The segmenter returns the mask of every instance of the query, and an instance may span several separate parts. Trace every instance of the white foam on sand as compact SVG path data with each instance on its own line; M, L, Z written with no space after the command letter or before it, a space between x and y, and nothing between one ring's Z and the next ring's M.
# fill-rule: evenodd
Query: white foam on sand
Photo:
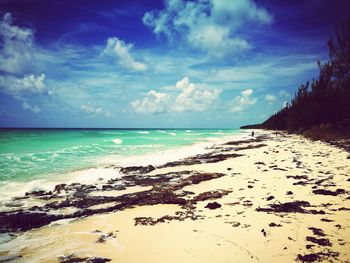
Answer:
M44 180L35 180L27 182L1 182L0 187L0 211L8 210L12 210L20 207L26 204L20 200L14 200L13 197L24 197L27 192L46 191L50 191L54 189L56 182L51 182Z
M0 211L11 210L22 206L26 206L26 199L25 202L20 201L13 199L16 197L23 197L27 193L41 191L47 191L45 192L53 191L57 184L65 183L67 184L76 183L98 185L106 182L110 179L119 177L119 173L117 169L111 168L97 167L99 168L93 168L74 171L65 173L59 176L48 176L47 178L43 179L34 180L29 182L1 182L0 187Z

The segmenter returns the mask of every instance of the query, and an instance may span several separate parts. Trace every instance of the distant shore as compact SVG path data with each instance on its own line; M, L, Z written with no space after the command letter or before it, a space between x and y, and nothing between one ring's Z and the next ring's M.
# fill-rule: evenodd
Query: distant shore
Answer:
M350 208L350 165L349 152L324 142L312 141L300 136L281 133L277 135L271 131L255 130L255 137L250 136L213 145L204 153L156 166L152 165L120 167L109 167L119 171L123 176L110 179L102 184L59 184L51 191L34 191L15 199L13 207L7 211L0 212L0 261L33 262L243 262L337 261L344 262L350 260L350 219L348 215ZM29 205L25 208L16 207L15 202L24 202Z

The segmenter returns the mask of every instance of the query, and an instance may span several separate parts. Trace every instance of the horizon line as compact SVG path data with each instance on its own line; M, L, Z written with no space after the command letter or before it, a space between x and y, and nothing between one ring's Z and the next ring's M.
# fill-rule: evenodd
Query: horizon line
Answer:
M148 130L167 129L188 129L186 130L193 129L191 130L198 129L221 129L225 130L232 129L241 129L239 128L230 128L214 127L216 128L202 127L193 128L187 127L165 127L167 128L156 127L150 128L152 127L139 127L135 128L129 127L0 127L0 129L118 129L131 130L144 129Z

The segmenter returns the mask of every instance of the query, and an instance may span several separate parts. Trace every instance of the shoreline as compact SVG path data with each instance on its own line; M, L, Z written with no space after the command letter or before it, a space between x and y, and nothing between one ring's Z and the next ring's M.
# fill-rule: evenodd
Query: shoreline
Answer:
M350 194L347 190L350 183L350 163L347 152L321 142L313 142L296 135L272 136L268 132L253 139L248 138L214 145L207 152L160 166L138 166L122 168L123 177L111 179L100 187L78 184L56 185L53 192L35 192L27 195L25 199L40 200L41 204L37 204L27 211L0 213L2 232L10 231L9 240L1 244L0 257L15 257L19 261L29 259L34 262L38 262L45 257L45 249L36 247L32 240L46 243L45 235L51 236L48 244L53 250L46 262L73 262L74 257L99 257L118 262L139 262L143 256L146 262L177 262L166 255L174 250L181 260L195 262L213 262L214 251L222 253L216 255L217 262L257 261L286 260L297 260L310 262L318 260L339 260L343 262L350 259L349 247L350 221L346 216L350 207ZM69 238L77 239L77 244L70 248ZM145 248L139 248L144 236L149 243L144 243ZM167 237L177 236L162 243L165 232ZM60 249L53 249L57 243L61 244ZM81 231L85 233L83 239Z
M203 153L215 143L220 143L237 138L244 138L249 133L241 130L239 133L220 137L207 138L202 141L169 149L138 155L125 156L115 155L107 155L103 157L99 157L94 160L94 164L91 164L87 167L70 170L63 173L54 172L31 181L8 181L0 182L0 211L5 211L10 207L6 207L6 204L11 204L11 200L16 197L25 196L26 193L44 191L46 192L53 191L55 186L62 183L73 184L71 183L92 184L99 184L110 179L120 176L118 168L135 165L146 166L150 164L155 166L163 164L170 161L175 161L199 153ZM141 132L145 129L136 129L135 132ZM158 131L156 128L152 130Z

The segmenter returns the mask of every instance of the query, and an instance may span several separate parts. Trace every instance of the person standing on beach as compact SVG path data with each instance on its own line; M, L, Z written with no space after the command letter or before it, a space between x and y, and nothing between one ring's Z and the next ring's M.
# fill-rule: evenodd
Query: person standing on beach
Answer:
M254 131L252 131L251 136L254 137Z

